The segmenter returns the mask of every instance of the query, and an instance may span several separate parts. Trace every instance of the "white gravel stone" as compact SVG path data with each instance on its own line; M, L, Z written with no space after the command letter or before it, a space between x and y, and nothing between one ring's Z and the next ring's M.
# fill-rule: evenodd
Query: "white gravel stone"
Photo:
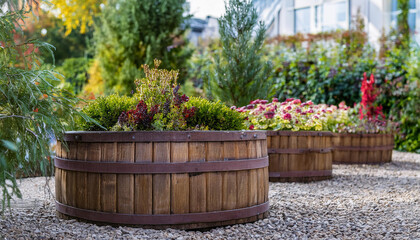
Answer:
M185 239L331 239L420 239L420 154L406 153L393 151L393 162L379 166L371 165L333 165L333 179L325 181L308 183L270 183L270 213L268 218L252 223L216 228L205 231L187 231L170 229L162 230L157 230L127 227L117 227L60 219L55 216L54 200L53 196L54 184L53 179L39 178L28 178L20 181L20 187L23 197L12 202L12 207L0 219L0 238L7 239Z

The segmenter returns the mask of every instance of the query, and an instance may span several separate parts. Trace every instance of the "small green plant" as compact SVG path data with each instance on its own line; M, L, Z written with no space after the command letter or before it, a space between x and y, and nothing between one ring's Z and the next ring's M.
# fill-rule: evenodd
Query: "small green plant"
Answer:
M164 69L157 69L162 61L154 59L154 68L149 68L148 64L143 66L145 77L135 81L137 93L136 94L140 100L135 108L128 111L123 111L118 119L118 123L112 130L123 130L127 131L138 130L182 130L186 129L186 119L194 115L195 107L188 108L183 105L190 99L184 94L179 93L180 86L177 85L178 71L174 70L169 71Z
M187 118L187 124L188 128L192 128L208 130L240 130L244 128L244 120L245 116L239 112L229 108L224 104L219 101L215 102L210 101L202 98L195 97L191 97L189 101L186 103L186 107L189 108L195 107L195 114L191 117ZM189 114L188 112L183 114Z
M90 131L110 130L118 121L119 117L122 111L127 111L133 107L137 105L137 99L133 97L121 96L115 94L108 96L99 98L91 102L82 109L82 112L93 119L97 121L101 126L99 126L92 122L87 122L83 120L79 121L79 125L83 130Z

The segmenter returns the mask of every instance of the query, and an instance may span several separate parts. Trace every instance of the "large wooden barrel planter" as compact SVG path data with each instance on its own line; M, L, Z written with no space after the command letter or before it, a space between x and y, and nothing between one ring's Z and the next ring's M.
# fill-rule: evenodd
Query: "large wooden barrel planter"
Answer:
M59 217L73 217L89 221L157 228L179 228L184 229L203 228L255 221L264 217L269 209L268 196L268 158L265 132L249 131L190 131L186 132L69 132L63 137L69 148L59 143L55 160L56 206Z
M304 131L295 132L291 131L267 131L267 141L269 157L269 180L275 182L308 182L328 179L332 177L332 132Z
M391 134L355 134L335 133L333 139L334 148L333 159L333 164L378 164L391 162L392 158L392 150L394 147L394 136Z

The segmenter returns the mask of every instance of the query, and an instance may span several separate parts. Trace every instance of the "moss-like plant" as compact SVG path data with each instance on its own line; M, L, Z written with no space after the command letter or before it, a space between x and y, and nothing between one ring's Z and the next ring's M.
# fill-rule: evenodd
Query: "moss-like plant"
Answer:
M244 120L245 116L241 113L234 110L228 107L224 104L219 101L215 102L210 101L202 98L191 97L189 101L185 104L187 109L195 108L194 115L187 117L187 124L188 128L192 129L213 130L240 130L245 127ZM189 114L188 112L184 112L184 114Z
M79 125L83 130L90 131L98 131L109 130L116 124L121 113L135 107L138 101L135 97L120 96L115 94L104 97L101 97L91 102L82 109L82 112L98 122L102 126L99 126L92 122L80 121Z

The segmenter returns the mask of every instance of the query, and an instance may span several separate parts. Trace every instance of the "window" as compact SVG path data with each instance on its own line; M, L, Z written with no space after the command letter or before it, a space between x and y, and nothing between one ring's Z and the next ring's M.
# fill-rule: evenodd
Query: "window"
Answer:
M294 13L295 17L294 15L295 24L294 22L295 33L309 33L310 31L310 8L308 7L306 8L304 8L296 9Z
M315 26L317 30L322 30L322 21L323 9L322 5L319 5L315 6Z
M316 21L316 26L318 30L324 31L328 31L338 29L348 29L348 5L347 1L336 1L334 2L328 2L321 5L316 6L316 12L317 16Z
M416 27L416 0L409 0L409 10L408 21L409 27L411 31L414 31ZM397 27L397 23L398 15L400 12L400 10L398 10L398 0L392 0L391 3L391 24L394 28Z

